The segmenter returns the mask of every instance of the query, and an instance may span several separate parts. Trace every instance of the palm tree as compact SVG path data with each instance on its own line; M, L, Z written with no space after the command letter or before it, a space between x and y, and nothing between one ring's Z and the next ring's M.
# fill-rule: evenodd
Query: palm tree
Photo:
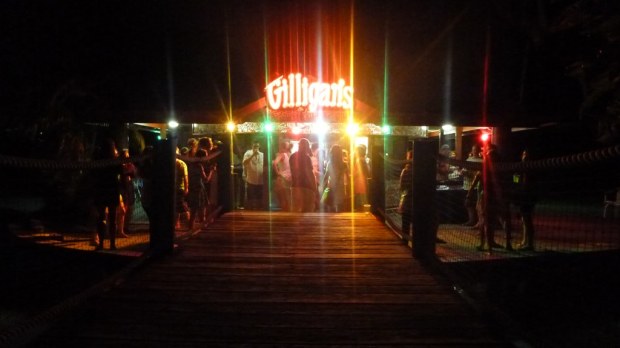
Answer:
M518 1L495 1L491 2L497 15L506 23L521 32L528 38L522 80L527 79L528 65L539 64L563 68L566 75L581 84L582 101L578 111L580 121L591 126L597 141L606 144L620 142L620 5L615 0L570 0L566 1L536 0ZM544 56L547 62L534 61ZM544 52L537 55L533 52Z

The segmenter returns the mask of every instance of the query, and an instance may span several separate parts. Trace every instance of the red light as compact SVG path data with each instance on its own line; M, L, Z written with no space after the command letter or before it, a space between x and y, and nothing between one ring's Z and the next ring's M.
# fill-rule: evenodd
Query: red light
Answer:
M488 133L482 133L480 136L480 140L484 143L486 143L489 139L490 137Z

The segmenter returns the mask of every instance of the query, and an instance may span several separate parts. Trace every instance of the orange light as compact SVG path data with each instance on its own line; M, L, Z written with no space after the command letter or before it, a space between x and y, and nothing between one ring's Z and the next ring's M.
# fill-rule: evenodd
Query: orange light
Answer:
M348 135L353 136L359 131L359 125L358 125L354 123L350 123L349 125L348 123L346 130Z

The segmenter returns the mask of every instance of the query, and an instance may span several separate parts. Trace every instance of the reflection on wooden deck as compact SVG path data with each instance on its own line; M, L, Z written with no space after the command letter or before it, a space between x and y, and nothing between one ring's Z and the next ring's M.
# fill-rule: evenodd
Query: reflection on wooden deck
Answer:
M32 346L63 346L69 343L74 346L178 346L422 346L506 346L442 278L435 275L411 257L411 251L394 234L372 215L344 213L340 214L245 212L226 213L207 229L189 239L182 241L174 255L149 263L116 287L104 293L42 335Z
M93 240L94 231L65 231L59 229L55 230L40 231L20 230L13 233L24 240L29 240L41 244L70 249L88 251L94 251L96 246ZM130 228L127 238L117 238L116 241L117 250L113 251L108 250L109 240L105 239L105 250L100 252L119 254L125 256L139 256L149 247L149 235L148 224L133 224Z
M560 216L544 216L540 215L535 218L536 234L536 251L510 251L503 249L494 249L492 253L476 251L476 247L479 243L478 231L458 224L440 224L438 230L438 238L446 242L436 245L436 255L441 262L459 262L493 260L511 258L532 257L550 252L566 253L620 250L620 231L618 219L604 219L600 217ZM41 231L23 230L15 232L18 236L38 243L52 245L59 247L89 251L94 251L95 245L91 242L93 231L72 232L62 231ZM148 224L143 215L135 216L129 228L129 238L117 238L117 251L107 250L108 241L105 242L106 248L103 252L129 256L140 256L149 246ZM387 216L388 225L395 230L400 230L400 215L390 211ZM515 219L513 223L513 246L519 242L522 235L519 222ZM187 230L176 230L176 240L188 238L192 234ZM505 246L505 234L499 228L496 232L496 242ZM267 212L238 211L238 214L276 214ZM329 215L324 215L317 213L315 218L319 219ZM293 214L288 215L294 219Z

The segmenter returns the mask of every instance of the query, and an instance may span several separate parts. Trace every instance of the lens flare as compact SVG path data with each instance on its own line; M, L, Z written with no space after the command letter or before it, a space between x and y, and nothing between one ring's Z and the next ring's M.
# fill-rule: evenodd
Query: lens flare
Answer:
M358 125L354 123L349 123L347 126L346 131L347 129L347 134L349 134L351 136L356 135L359 130L359 125Z
M328 133L329 129L329 124L321 120L318 121L312 125L312 133L323 136Z

